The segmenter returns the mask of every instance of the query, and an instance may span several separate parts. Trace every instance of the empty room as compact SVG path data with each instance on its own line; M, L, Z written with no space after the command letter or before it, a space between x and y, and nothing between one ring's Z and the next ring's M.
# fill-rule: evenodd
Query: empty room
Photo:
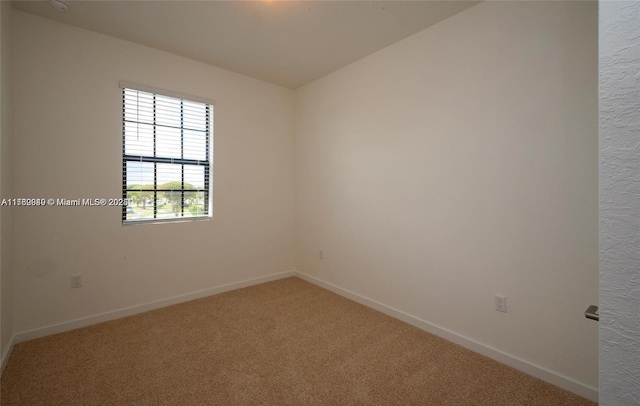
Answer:
M2 370L1 405L631 405L640 404L638 261L638 126L640 2L551 1L50 1L1 1L0 278L0 343Z

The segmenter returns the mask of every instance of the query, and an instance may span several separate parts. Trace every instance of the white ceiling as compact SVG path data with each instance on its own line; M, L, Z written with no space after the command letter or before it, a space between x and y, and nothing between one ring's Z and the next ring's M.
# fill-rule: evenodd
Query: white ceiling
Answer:
M66 0L71 7L65 12L56 11L47 1L13 1L13 8L65 23L170 52L266 81L294 89L426 28L478 3L478 1L279 1L195 1L184 0L164 1L82 1Z

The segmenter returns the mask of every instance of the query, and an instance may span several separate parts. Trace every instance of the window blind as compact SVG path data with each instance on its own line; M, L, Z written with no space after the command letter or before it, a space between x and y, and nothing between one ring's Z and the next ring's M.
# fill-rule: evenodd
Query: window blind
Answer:
M163 95L124 87L122 91L123 105L123 197L129 201L129 205L123 208L122 217L123 223L146 221L210 217L213 105L191 100Z

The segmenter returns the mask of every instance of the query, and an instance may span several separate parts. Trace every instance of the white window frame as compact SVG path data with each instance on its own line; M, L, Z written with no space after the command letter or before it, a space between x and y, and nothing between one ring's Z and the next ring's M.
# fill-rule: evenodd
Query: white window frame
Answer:
M122 225L154 224L192 221L211 220L213 209L213 149L214 139L213 132L214 104L213 100L133 83L122 81L119 84L122 91L122 164L123 175L122 180L122 190L123 200L128 198L127 192L133 191L127 189L127 162L154 162L154 179L153 188L145 191L153 193L153 200L154 218L127 219L127 205L122 206ZM154 98L155 107L155 96L163 96L173 98L181 101L181 107L183 101L201 103L205 105L206 117L206 160L185 159L181 152L181 158L172 158L160 157L156 155L155 146L153 155L126 155L126 141L125 124L137 122L125 120L125 94L127 89L151 94ZM157 163L174 164L181 164L182 176L182 188L173 190L176 193L182 193L181 202L181 216L168 218L167 217L157 218L158 210L158 193L167 191L158 188L157 179ZM204 215L198 216L184 216L184 193L190 191L184 188L184 168L192 165L203 166L205 175L204 182ZM156 127L161 125L157 125L154 112L153 127L154 146L156 141ZM181 123L181 144L184 144L184 132L185 128Z

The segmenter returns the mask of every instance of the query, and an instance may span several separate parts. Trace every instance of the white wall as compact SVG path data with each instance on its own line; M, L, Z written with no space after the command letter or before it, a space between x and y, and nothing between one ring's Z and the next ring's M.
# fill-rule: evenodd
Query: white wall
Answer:
M13 196L13 145L12 90L12 34L12 15L11 2L0 2L0 104L1 108L0 125L0 199ZM10 348L13 334L13 208L5 206L0 209L0 348L0 365L4 365L5 359Z
M120 208L60 207L15 209L15 329L17 333L227 284L293 270L293 93L289 90L170 54L23 13L14 10L14 33L15 193L16 197L55 198L109 198L121 196L122 152L120 79L215 100L214 216L213 221L122 227ZM70 289L70 274L83 273L84 287Z
M586 306L598 303L598 237L597 4L592 2L485 2L321 79L296 91L296 266L299 271L385 305L541 368L585 389L582 393L595 394L598 386L598 325L583 316ZM494 293L507 295L508 313L494 311ZM324 259L319 261L318 250L324 250Z
M640 165L640 1L630 2L600 2L600 216L600 292L601 298L600 323L600 404L622 406L640 404Z

